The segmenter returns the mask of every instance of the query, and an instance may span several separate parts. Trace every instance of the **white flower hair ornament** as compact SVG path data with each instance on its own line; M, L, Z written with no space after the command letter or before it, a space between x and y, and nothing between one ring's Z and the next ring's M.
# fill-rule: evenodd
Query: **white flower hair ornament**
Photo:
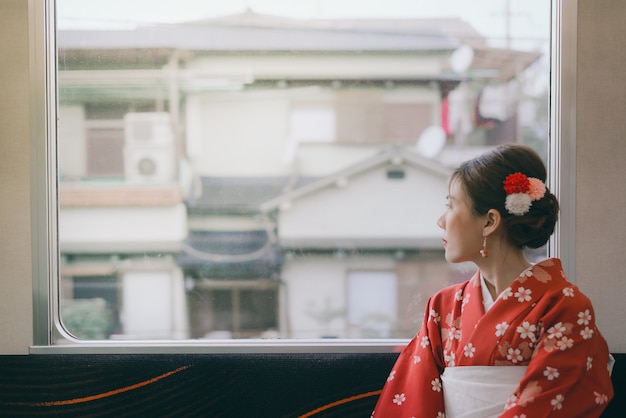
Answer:
M507 176L504 182L504 187L506 194L505 209L511 214L517 216L521 216L527 213L531 209L532 202L543 198L546 192L546 186L540 179L534 178L530 178L520 172L516 172Z

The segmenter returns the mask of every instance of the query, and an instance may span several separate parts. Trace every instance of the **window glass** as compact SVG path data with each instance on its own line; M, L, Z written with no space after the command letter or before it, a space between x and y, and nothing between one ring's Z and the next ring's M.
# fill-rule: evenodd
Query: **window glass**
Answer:
M410 338L419 328L427 298L443 286L468 279L474 271L471 265L450 265L445 261L437 219L444 209L449 173L458 163L504 142L526 143L546 157L550 122L550 1L452 0L433 2L409 0L209 1L179 0L57 0L58 198L59 312L66 339L92 340L341 339ZM528 254L532 258L545 256L544 249Z

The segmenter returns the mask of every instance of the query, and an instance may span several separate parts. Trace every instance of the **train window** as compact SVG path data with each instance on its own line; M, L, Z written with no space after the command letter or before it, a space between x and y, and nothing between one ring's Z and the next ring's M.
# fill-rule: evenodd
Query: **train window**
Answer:
M553 170L555 115L554 47L558 45L554 22L560 22L562 2L484 0L394 1L313 0L295 3L276 0L254 0L233 2L175 1L48 0L50 29L49 99L56 119L48 143L53 179L48 186L51 261L48 328L41 345L160 345L176 342L198 346L225 347L279 343L391 346L417 332L427 298L445 285L469 278L473 266L446 264L436 220L444 207L449 171L461 161L503 142L519 142L535 147ZM528 255L540 258L553 249L545 248Z

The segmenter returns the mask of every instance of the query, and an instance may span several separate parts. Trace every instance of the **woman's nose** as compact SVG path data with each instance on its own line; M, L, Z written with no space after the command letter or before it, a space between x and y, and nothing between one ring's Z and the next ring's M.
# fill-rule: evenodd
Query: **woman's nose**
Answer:
M444 219L444 215L442 214L437 220L437 224L441 229L445 229L444 226L445 226Z

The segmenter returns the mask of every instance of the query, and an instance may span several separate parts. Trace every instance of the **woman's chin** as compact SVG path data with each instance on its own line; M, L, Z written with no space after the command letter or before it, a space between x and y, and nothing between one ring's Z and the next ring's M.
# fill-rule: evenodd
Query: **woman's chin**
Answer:
M458 261L456 256L446 250L445 254L445 258L447 262L452 263L457 263Z
M465 259L467 258L462 257L458 254L455 254L451 252L446 250L445 254L445 258L447 262L452 263L461 263L469 260Z

